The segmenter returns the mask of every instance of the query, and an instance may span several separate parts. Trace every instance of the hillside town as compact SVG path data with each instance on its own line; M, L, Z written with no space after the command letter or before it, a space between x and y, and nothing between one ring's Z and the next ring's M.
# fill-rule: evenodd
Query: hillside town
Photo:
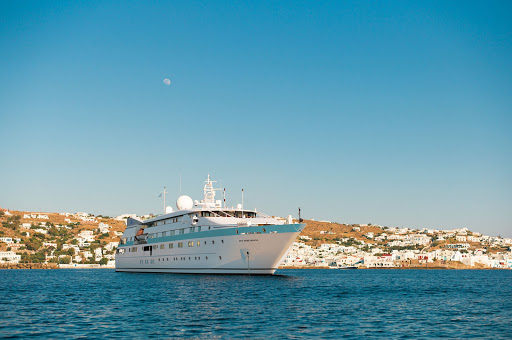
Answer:
M512 268L512 238L507 238L487 236L477 232L472 232L466 228L447 230L399 228L368 224L358 224L348 225L329 222L305 221L309 225L294 244L281 265L285 267L299 268L304 267L316 267L345 268L349 267L368 268L452 268L457 269Z
M95 216L84 212L72 213L40 213L0 210L0 264L20 264L29 263L33 264L48 263L53 263L60 267L115 267L115 251L118 245L119 239L125 229L125 223L123 219L114 219L104 216Z
M481 269L485 268L512 269L512 239L498 236L487 236L464 228L448 230L396 228L370 224L344 224L325 221L306 220L307 226L295 242L281 264L282 268L344 268L348 267L367 268L434 268ZM31 263L54 264L61 268L115 267L115 252L124 229L126 218L136 216L132 214L121 215L114 218L82 212L74 213L39 213L2 210L0 212L0 266ZM150 214L141 218L149 218Z

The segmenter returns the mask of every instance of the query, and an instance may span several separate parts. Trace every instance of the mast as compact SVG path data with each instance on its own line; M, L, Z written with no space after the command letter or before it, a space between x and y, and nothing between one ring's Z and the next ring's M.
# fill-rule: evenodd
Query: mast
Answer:
M216 207L215 196L215 191L218 190L222 190L220 189L214 189L212 184L217 182L216 181L212 181L209 174L208 175L207 179L205 182L203 189L204 196L204 200L202 202L204 203L205 207ZM221 203L219 201L219 206L217 207L221 207Z
M164 185L164 189L162 193L163 195L163 211L165 215L166 212L166 188Z

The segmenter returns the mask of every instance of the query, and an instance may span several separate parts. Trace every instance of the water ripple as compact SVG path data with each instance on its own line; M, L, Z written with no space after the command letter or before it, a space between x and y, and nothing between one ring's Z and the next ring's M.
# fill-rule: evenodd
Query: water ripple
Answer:
M0 303L0 338L135 338L252 339L285 338L295 339L317 337L328 339L349 338L512 338L512 271L368 270L346 271L324 270L282 270L275 276L226 276L116 273L112 270L0 270L0 288L3 293Z

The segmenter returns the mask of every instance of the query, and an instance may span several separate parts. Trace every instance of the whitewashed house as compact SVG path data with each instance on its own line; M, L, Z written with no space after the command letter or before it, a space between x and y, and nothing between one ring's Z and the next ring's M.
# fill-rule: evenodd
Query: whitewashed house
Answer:
M0 263L19 263L19 262L21 259L21 255L17 255L14 251L6 251L4 252L0 252Z

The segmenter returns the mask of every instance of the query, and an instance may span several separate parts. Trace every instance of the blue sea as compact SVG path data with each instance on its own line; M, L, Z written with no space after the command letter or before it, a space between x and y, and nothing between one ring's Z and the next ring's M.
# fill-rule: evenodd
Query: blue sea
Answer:
M275 276L230 276L118 273L109 269L62 269L58 270L0 270L0 338L84 338L88 339L121 338L141 339L152 338L249 338L253 339L308 338L338 339L343 338L512 338L512 271L472 270L278 270Z

